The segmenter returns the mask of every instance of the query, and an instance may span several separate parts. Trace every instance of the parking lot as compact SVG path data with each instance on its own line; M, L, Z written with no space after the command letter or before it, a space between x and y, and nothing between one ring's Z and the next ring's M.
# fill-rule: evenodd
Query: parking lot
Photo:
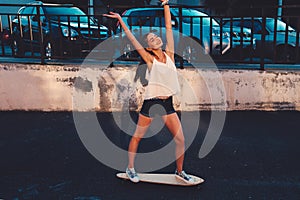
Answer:
M80 138L71 112L57 112L17 111L0 111L1 132L0 141L0 200L136 200L140 199L151 200L229 200L252 199L273 200L300 200L300 156L299 111L226 111L226 121L220 137L211 152L202 159L198 155L211 121L211 111L202 111L196 137L191 146L187 149L184 168L187 172L203 178L205 182L197 186L183 187L144 183L134 184L116 177L117 170L107 166L95 158L85 147ZM2 29L8 33L12 28L13 23L16 31L15 35L7 35L0 40L0 63L24 63L65 65L74 64L81 65L87 52L94 50L95 45L87 45L87 41L99 39L104 42L110 31L103 26L101 30L107 35L101 36L98 22L102 22L102 15L88 17L82 13L85 19L100 18L94 21L91 33L91 22L85 23L85 29L81 26L77 16L75 26L71 26L70 14L64 23L59 23L62 17L55 13L49 16L34 13L19 15L19 19L14 14L1 11L0 15L11 29ZM274 28L267 30L263 27L266 22L260 16L257 20L262 22L263 31L251 32L254 27L254 18L251 18L249 29L245 30L238 26L233 27L234 19L246 22L248 18L227 18L227 26L212 27L213 18L201 14L201 16L188 16L188 22L206 20L210 23L205 32L212 30L206 41L214 39L216 43L225 43L228 47L223 55L211 55L218 69L255 69L292 71L300 69L299 29L293 31L288 25L279 31ZM89 57L89 63L111 66L137 66L140 60L131 57L132 50L127 43L122 43L116 50L107 49L110 55ZM101 127L112 143L126 149L130 136L122 134L111 113L102 112L96 114ZM144 152L161 148L171 140L168 130L162 129L160 133L142 141L138 151ZM175 63L179 67L191 67L210 68L203 60L188 60L196 58L195 46L188 44L180 54L185 59L183 63ZM39 30L43 24L40 20L46 20L48 29L45 33L52 33L43 44ZM173 15L178 31L184 18L174 8ZM196 25L197 28L185 28L186 34L192 37L196 35L200 41L201 32L193 33L193 30L201 29L202 25ZM174 173L175 162L154 172L156 173ZM264 51L256 52L257 40L260 48L268 42L271 54L267 56ZM80 38L84 33L86 37L79 46L85 49L66 46ZM215 54L220 52L219 45L207 44L207 48L211 51L216 47ZM183 128L187 138L191 132L189 124L185 123ZM156 15L144 16L149 21L159 22ZM27 36L23 31L24 20L27 21ZM129 19L134 20L134 12L127 12ZM274 38L280 39L280 48L271 49L278 45ZM55 28L58 28L61 37L51 40L57 36ZM216 16L216 23L223 20L222 16ZM35 26L36 36L32 36L32 26ZM137 113L132 112L131 117L136 120ZM251 48L244 52L243 44ZM65 47L65 51L57 52L61 46ZM58 17L58 20L51 21L50 17ZM282 60L275 60L280 53ZM8 22L9 14L14 22ZM81 50L75 53L67 50ZM41 5L30 6L38 9ZM289 48L291 43L297 48ZM281 16L287 19L294 16ZM25 52L24 43L25 39L27 43ZM263 38L261 42L254 37ZM194 24L186 23L186 27ZM121 59L112 60L112 57ZM141 24L135 24L136 28Z
M91 52L95 53L95 47L108 40L109 45L105 46L97 56L107 59L134 60L140 59L126 38L117 23L110 22L100 13L93 15L88 15L77 7L69 4L53 4L38 2L33 2L28 4L12 5L1 4L0 16L2 20L0 26L0 57L21 57L34 59L39 58L41 63L46 63L49 59L64 63L65 59L83 58ZM210 15L202 11L201 7L188 8L178 5L172 5L171 12L173 23L173 28L177 58L180 62L180 67L183 67L183 63L195 63L203 60L201 54L210 55L215 63L229 63L260 64L261 69L266 64L284 64L288 63L299 64L299 31L286 22L293 21L295 17L287 14L283 16L261 17L243 16L237 17L217 15ZM138 39L146 32L150 30L160 34L163 39L164 34L162 15L162 8L153 5L139 8L123 9L122 18ZM5 13L13 7L14 12Z
M1 175L0 186L0 199L26 200L31 199L74 199L78 200L131 199L179 199L195 200L204 199L226 199L231 200L238 199L283 199L296 200L300 198L299 146L300 136L298 131L300 127L299 122L300 113L293 111L270 112L252 111L243 111L227 112L225 124L222 134L213 150L206 157L199 159L198 153L208 126L211 112L201 112L200 126L195 140L186 153L185 166L186 171L206 179L203 184L192 187L181 187L142 183L134 184L128 181L121 180L115 177L117 171L104 165L89 154L82 144L77 134L71 112L28 112L14 111L14 112L0 112L1 129L0 142L1 161L0 170ZM105 120L104 129L109 130L110 137L115 143L119 143L121 139L118 128L111 118L110 113L97 113L99 120ZM141 143L141 151L157 146L164 139L163 135L156 135L149 140ZM174 163L157 172L173 173Z

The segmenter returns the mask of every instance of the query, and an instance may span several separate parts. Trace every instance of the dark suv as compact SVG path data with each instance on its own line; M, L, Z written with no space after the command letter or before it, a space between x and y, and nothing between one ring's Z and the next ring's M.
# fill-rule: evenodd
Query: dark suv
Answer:
M80 56L85 55L101 42L108 38L108 30L106 26L101 25L93 18L88 16L80 9L71 5L61 4L48 4L40 2L32 2L25 6L20 8L16 17L13 21L12 49L14 56L24 56L26 51L37 52L43 53L46 58L51 58L54 56L58 56L65 57L66 55L73 56Z
M194 9L182 8L182 19L180 19L180 10L177 8L171 8L170 10L172 19L174 40L175 44L175 51L187 61L190 62L199 59L201 54L216 56L221 55L228 51L230 47L229 33L220 31L220 26L215 20L204 13ZM163 16L163 8L147 7L142 8L134 8L126 10L123 14L122 17L125 23L133 32L137 38L141 39L146 32L155 32L160 35L165 42L165 32ZM132 57L136 56L132 49L131 42L124 40L121 48L125 57ZM200 43L203 48L197 48Z
M265 36L264 43L262 42L263 26L263 17L256 17L252 18L248 17L242 18L223 18L224 26L230 26L230 24L237 27L243 28L248 28L252 30L253 38L257 39L256 40L256 52L258 56L262 53L267 57L272 59L277 62L295 62L297 54L296 54L299 49L299 36L296 31L296 30L289 26L284 22L278 19L270 18L267 17L265 20Z

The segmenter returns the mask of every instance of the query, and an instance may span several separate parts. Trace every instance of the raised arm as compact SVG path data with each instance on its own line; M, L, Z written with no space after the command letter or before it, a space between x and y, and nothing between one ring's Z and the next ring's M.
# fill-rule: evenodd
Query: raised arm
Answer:
M118 13L111 12L108 14L104 14L102 15L108 17L118 19L119 22L125 33L127 37L135 48L140 55L143 59L148 65L149 68L152 66L149 64L153 62L153 56L144 49L144 48L138 41L132 33L124 22L122 18Z
M170 9L168 3L167 3L163 5L164 9L165 26L166 30L166 52L168 55L173 61L174 63L174 40L172 28L172 23ZM163 0L161 0L161 2L166 2Z

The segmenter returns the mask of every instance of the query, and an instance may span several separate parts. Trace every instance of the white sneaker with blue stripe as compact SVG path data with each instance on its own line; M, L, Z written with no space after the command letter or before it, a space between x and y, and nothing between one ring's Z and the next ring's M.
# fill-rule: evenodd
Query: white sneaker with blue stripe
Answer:
M182 171L179 173L176 169L175 173L176 177L183 181L187 183L194 183L194 179L189 175L187 174L183 171Z
M126 168L126 174L131 181L135 183L139 182L139 178L137 173L136 172L134 168Z

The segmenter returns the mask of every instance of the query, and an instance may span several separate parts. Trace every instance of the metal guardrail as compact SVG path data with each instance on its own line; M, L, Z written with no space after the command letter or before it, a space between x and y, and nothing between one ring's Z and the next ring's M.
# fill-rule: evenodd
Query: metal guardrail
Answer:
M101 16L98 18L100 19L99 24L95 18L95 16L86 15L81 11L74 9L69 11L69 13L65 16L41 13L41 5L31 5L26 8L31 8L32 12L27 12L25 8L22 14L0 13L0 28L2 35L1 45L2 49L1 56L8 56L34 58L38 57L41 59L41 63L45 63L47 58L48 59L52 58L63 59L70 57L83 57L85 52L91 51L96 44L108 38L108 30L102 27ZM63 9L68 8L72 9L73 8L69 5L58 6ZM76 15L70 14L73 10L78 13ZM6 18L6 26L5 28L3 18ZM49 6L46 7L59 7L55 5ZM75 29L71 27L75 25ZM74 50L80 50L79 52Z
M194 35L193 24L197 19L201 22L208 19L209 23L209 39L210 43L208 46L211 55L216 63L236 63L259 64L261 69L264 69L265 64L276 63L300 63L299 45L300 16L267 16L266 9L277 9L278 7L269 7L261 8L261 15L253 16L222 16L218 15L202 16L185 16L182 12L183 6L171 6L179 9L178 16L173 16L179 19L177 23L178 31L184 32L182 22L188 19L190 25L189 36L197 40L202 46L205 32L203 32L204 26L197 26L199 35ZM116 24L100 15L67 15L67 22L61 23L64 16L46 15L40 12L40 5L31 5L37 9L36 14L20 14L0 11L0 57L14 56L32 58L40 58L42 64L47 63L50 58L47 45L56 46L56 53L52 52L52 58L57 59L65 59L75 57L84 58L87 52L91 51L96 45L91 43L96 39L95 33L99 37L101 30L100 24L106 25L109 29L108 34L122 32L121 28L116 28ZM228 34L230 49L228 52L218 56L212 54L214 46L213 42L213 19L219 23L219 35L222 36ZM83 28L86 31L85 38L77 48L86 48L78 54L71 53L67 55L63 48L70 43L78 43ZM27 39L27 51L23 52L19 49L20 53L18 56L15 44L16 39L23 40ZM286 25L282 31L277 28L282 25L279 19L283 19L288 25L290 20L297 21L295 32ZM78 37L72 37L72 32L71 23L75 16L77 25ZM220 46L218 46L220 54L221 54L226 37L218 37ZM245 33L245 27L236 25L246 23L250 23L251 34ZM12 7L13 6L18 8L24 5L8 4L0 4L0 8ZM59 34L64 34L61 30L65 30L65 38L53 39ZM204 8L200 6L190 6L188 7L202 11ZM122 47L116 45L119 50L119 55L123 56ZM261 29L256 32L257 22L260 22ZM145 16L149 20L153 20L157 16ZM274 21L272 29L267 25L272 20ZM82 20L87 21L86 27L82 26ZM97 29L91 24L97 20ZM128 16L129 21L134 20L134 16ZM67 50L72 50L73 46L67 46ZM45 43L49 41L55 41L55 43ZM110 51L114 51L114 49L106 49ZM48 35L44 34L46 29ZM37 49L36 46L43 47ZM180 66L184 64L182 60ZM23 23L27 20L27 24ZM102 56L107 59L107 56ZM68 7L71 5L64 5ZM21 46L19 48L26 48ZM290 7L295 8L295 6Z

